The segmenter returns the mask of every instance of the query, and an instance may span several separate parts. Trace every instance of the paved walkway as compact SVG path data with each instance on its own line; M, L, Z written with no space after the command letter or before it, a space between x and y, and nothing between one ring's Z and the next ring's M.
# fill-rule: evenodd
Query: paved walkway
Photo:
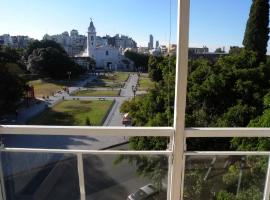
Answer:
M120 97L116 98L114 98L115 100L115 104L107 118L104 123L103 126L123 126L122 123L122 117L123 117L120 112L120 108L123 102L133 97L133 95L132 86L136 86L138 81L138 76L134 74L131 74L129 78L125 85L125 87L121 90Z

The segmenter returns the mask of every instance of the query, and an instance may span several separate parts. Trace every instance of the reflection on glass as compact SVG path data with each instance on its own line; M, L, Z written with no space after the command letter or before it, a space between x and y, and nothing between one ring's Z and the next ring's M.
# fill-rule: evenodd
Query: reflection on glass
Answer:
M117 136L117 132L115 136L64 136L54 135L56 136L48 135L2 135L3 142L3 146L11 148L27 148L60 149L73 149L96 150L100 149L107 150L105 149L124 150L160 150L164 150L168 149L169 143L169 137L137 137Z
M101 156L93 155L83 155L84 162L85 180L86 200L94 199L127 200L149 199L156 200L163 200L167 199L167 184L168 162L168 158L165 156L131 156L99 155Z
M242 200L246 199L261 200L263 196L264 187L267 168L267 162L268 160L266 156L187 156L186 159L184 186L184 199L187 200L191 199L202 200L208 199L227 200Z
M32 153L11 153L1 152L2 166L7 200L35 199L42 200L57 200L61 199L70 200L76 200L80 199L77 163L76 156L64 154Z

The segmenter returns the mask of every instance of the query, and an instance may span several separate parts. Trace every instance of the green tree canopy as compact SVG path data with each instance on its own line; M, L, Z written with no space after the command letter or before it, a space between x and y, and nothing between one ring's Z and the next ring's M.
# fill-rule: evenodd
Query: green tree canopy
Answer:
M60 45L53 41L46 40L38 41L33 43L29 47L27 51L32 52L28 57L28 63L27 68L30 72L50 77L57 79L64 79L68 77L67 73L71 72L71 76L74 77L78 76L79 74L83 72L82 68L71 59L63 49Z
M62 52L63 54L65 51L61 46L60 44L52 40L44 40L38 41L40 40L36 40L30 43L25 51L24 55L27 61L29 55L33 53L32 52L36 49L41 48L45 48L50 47L55 48Z
M9 71L8 69L4 64L0 63L0 97L1 95L0 102L0 114L4 114L10 112L14 112L16 109L17 104L22 97L23 97L26 87L24 81L15 74L10 72Z
M257 57L258 61L265 61L265 57L267 50L267 45L269 38L269 0L253 0L252 5L250 11L249 18L247 22L245 34L243 42L243 44L247 50L251 50L257 53Z
M145 71L147 71L148 65L148 60L149 56L144 54L137 53L132 51L126 51L125 54L125 56L134 62L135 67L138 71L138 69Z

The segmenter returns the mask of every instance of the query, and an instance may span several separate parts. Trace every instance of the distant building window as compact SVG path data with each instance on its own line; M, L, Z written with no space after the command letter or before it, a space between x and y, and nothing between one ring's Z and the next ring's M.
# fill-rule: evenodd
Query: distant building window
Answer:
M93 41L91 44L93 45Z
M91 41L95 40L94 39L93 35L92 37L91 35Z
M109 52L107 50L106 53L107 57L109 54Z

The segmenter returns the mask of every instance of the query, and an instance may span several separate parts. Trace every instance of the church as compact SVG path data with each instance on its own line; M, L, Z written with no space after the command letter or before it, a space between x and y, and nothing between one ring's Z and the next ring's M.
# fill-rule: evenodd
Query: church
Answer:
M100 70L121 71L129 71L133 70L133 62L122 54L122 49L118 49L112 46L108 45L108 42L104 39L100 37L97 36L96 29L92 20L91 20L90 24L88 28L87 43L87 47L83 54L81 55L75 56L75 61L79 64L86 66L87 64L86 62L89 57L95 60L96 64L96 69L94 70Z

